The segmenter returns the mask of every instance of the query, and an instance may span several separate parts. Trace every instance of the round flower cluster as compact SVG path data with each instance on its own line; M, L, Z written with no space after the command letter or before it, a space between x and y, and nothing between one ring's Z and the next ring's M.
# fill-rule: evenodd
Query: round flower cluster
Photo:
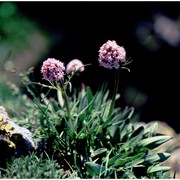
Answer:
M53 58L48 58L48 59L44 61L42 66L41 68L41 72L43 75L44 79L48 80L49 81L56 81L61 80L64 76L64 72L65 68L63 63L58 60L57 60Z
M74 71L79 70L77 71L83 72L85 69L83 63L78 59L74 59L72 60L67 64L66 69L67 74L68 74Z
M113 41L108 40L108 41L101 46L99 52L99 59L98 59L101 66L102 66L109 69L116 68L117 70L122 62L123 64L126 60L126 52L124 48L118 45L117 45L116 41L113 40Z

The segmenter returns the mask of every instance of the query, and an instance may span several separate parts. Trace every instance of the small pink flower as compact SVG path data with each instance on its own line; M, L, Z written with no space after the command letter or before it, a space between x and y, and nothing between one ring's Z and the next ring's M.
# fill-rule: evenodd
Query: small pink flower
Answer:
M66 69L67 74L69 74L69 73L74 71L77 70L81 72L83 72L85 70L84 65L79 59L74 59L72 60L67 64Z
M118 45L117 45L116 41L113 40L113 41L108 40L108 41L101 46L99 52L99 59L98 59L101 66L102 66L109 69L116 68L117 70L122 62L123 64L126 60L126 52L124 48Z
M65 67L64 67L63 63L58 60L57 60L53 58L48 58L48 59L44 61L42 66L41 68L41 72L43 75L44 79L48 80L49 81L57 81L63 78L64 74Z

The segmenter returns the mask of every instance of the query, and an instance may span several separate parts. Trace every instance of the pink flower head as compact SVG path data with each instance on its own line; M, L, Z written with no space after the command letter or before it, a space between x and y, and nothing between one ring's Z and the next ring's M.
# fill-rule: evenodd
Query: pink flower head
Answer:
M99 52L99 61L100 65L106 68L110 69L114 68L118 69L121 63L124 63L126 60L126 52L124 48L118 45L117 45L116 41L113 40L113 41L108 40L108 41L101 46Z
M84 65L79 59L74 59L72 60L67 64L66 69L67 74L69 74L69 73L74 71L77 70L81 72L83 72L85 70Z
M51 81L57 81L63 78L64 74L65 67L64 67L63 63L58 60L57 60L53 58L48 58L48 59L44 61L42 66L41 68L41 72L43 75L44 79Z

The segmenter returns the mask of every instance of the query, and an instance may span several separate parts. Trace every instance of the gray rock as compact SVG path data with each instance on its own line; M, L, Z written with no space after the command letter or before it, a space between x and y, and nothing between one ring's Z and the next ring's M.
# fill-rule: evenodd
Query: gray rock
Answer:
M14 151L16 156L20 156L26 154L30 151L37 148L32 138L32 133L27 129L16 124L12 121L9 118L7 114L2 111L2 108L0 108L1 109L0 114L0 135L5 136L6 136L6 142L10 142L9 145L11 142L11 147L13 143L14 145Z

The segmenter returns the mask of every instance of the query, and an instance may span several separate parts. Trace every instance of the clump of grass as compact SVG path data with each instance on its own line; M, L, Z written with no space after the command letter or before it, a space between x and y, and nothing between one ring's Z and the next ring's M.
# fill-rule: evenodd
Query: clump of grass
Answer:
M38 156L34 153L29 154L29 155L14 159L14 157L12 160L8 165L6 172L6 176L9 178L27 179L31 178L36 179L42 179L46 178L55 179L74 178L78 177L77 176L77 174L72 174L71 172L67 171L65 171L61 168L60 167L55 160L50 159L47 155L41 154Z

